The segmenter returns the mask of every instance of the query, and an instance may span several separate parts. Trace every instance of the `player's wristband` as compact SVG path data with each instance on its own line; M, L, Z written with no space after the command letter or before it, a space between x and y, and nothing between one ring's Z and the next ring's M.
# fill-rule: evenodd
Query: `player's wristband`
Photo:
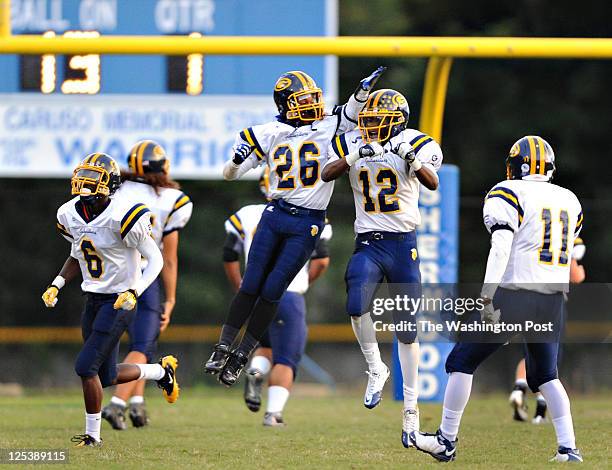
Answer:
M62 276L58 276L52 281L51 286L57 287L56 288L59 290L65 286L66 280Z
M350 153L345 157L345 159L346 163L350 166L351 166L360 158L359 151L354 151L356 152Z
M419 159L415 157L414 161L410 164L412 170L416 172L422 168L422 164L420 160Z

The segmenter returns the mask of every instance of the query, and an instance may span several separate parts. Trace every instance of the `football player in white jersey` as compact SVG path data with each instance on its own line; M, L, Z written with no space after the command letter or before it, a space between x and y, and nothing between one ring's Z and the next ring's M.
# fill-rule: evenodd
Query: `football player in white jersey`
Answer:
M291 390L306 344L307 335L305 294L311 284L325 272L329 264L329 255L328 242L332 235L332 226L327 222L308 263L299 271L281 298L277 315L260 342L260 346L255 351L246 372L244 400L250 411L257 412L261 406L261 391L264 379L268 374L268 398L263 421L264 426L284 426L283 411ZM240 255L247 259L257 226L267 204L245 205L225 221L227 237L223 250L224 269L227 277L235 292L239 290L241 280ZM260 188L264 196L268 197L269 186L268 181L269 169L266 167L260 179Z
M437 172L442 162L442 153L439 145L430 137L417 130L407 128L409 109L405 96L395 90L381 89L371 94L359 116L359 128L336 137L332 142L330 153L334 156L324 169L322 176L324 181L332 180L348 172L354 196L356 216L355 224L356 246L346 271L347 295L347 309L356 336L368 365L368 381L363 404L370 409L378 405L381 399L383 387L389 376L389 369L381 359L373 323L369 310L378 285L385 279L397 293L420 297L420 275L417 248L416 229L420 223L418 204L420 184L434 191L438 186ZM408 433L419 429L419 417L417 404L418 384L419 344L416 339L416 331L396 331L403 379L404 406L403 413L402 442L405 447L409 447ZM415 325L415 312L404 315L394 314L394 322L408 321Z
M96 446L101 444L100 431L103 387L142 379L155 380L169 404L177 400L179 392L176 376L177 359L172 356L165 356L156 364L116 364L120 337L127 328L136 310L138 298L158 276L163 264L163 258L151 235L150 212L146 205L113 195L121 183L119 167L112 158L102 153L95 153L86 157L76 168L71 181L74 198L62 205L57 212L57 227L62 236L71 243L71 251L59 274L43 294L42 299L47 307L55 307L60 289L80 273L82 277L81 287L87 298L81 321L84 344L76 360L75 371L81 377L86 411L85 434L74 436L72 440L78 446ZM145 269L141 270L141 257L149 262Z
M307 261L314 249L324 227L326 210L333 190L333 184L323 182L320 177L321 170L328 158L328 145L335 136L355 127L358 115L375 83L384 71L382 67L364 79L345 105L335 108L331 114L325 114L322 92L311 77L300 71L293 71L282 74L275 84L274 97L279 113L275 121L245 129L237 136L233 151L234 155L224 168L225 180L237 179L254 167L265 164L270 167L270 196L272 200L267 206L258 226L240 289L233 299L218 342L204 368L206 373L219 374L219 381L229 387L235 383L254 349L275 316L278 303L289 284ZM246 331L237 347L231 350L241 328L248 320Z
M528 384L533 393L540 391L546 400L557 437L558 449L552 460L560 462L581 462L582 458L576 446L569 398L557 375L557 360L565 294L569 288L570 272L570 254L582 227L583 217L579 201L571 191L550 182L555 170L555 157L551 146L539 136L525 136L512 145L507 161L507 180L496 184L486 197L483 210L484 223L491 236L491 244L481 297L486 306L482 312L482 320L486 322L537 323L555 325L549 334L524 333L528 353L526 365ZM457 436L462 415L470 396L473 374L477 367L515 334L504 330L490 342L458 342L446 360L446 370L450 374L445 393L441 425L435 434L410 432L410 440L420 450L440 461L454 460L456 456Z
M184 228L191 216L193 205L189 197L180 190L180 185L169 177L169 160L163 147L151 140L143 140L134 145L127 157L128 171L122 171L122 183L117 192L115 197L125 198L144 203L151 211L152 235L163 255L164 263L160 276L138 298L138 313L128 327L129 351L124 363L146 363L152 360L157 351L157 340L160 334L168 325L176 300L176 289L178 273L178 253L179 231ZM121 430L126 428L125 413L129 399L129 417L134 427L141 427L149 423L144 400L145 381L125 383L117 386L109 404L102 409L102 417L108 421L114 429ZM162 303L161 284L163 284L164 299Z
M515 384L509 398L510 405L513 409L513 420L524 422L528 420L526 398L525 396L528 388L525 361L525 357L519 361L516 369L515 378ZM586 250L586 248L582 238L576 238L572 252L570 268L570 283L577 284L584 282L586 276L584 267L581 262ZM532 424L541 424L545 422L547 406L545 399L539 391L536 395L536 407L535 414L532 420ZM559 363L561 354L561 349L559 352ZM525 355L527 355L526 349L524 348Z

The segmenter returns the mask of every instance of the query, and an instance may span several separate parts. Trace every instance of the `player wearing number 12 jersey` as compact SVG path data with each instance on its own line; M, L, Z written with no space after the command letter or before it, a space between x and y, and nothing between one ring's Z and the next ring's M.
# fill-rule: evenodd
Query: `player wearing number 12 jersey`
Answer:
M369 367L367 373L369 377L363 404L370 409L379 404L384 386L390 371L381 359L373 323L369 310L378 285L386 279L394 294L420 297L420 274L415 230L420 223L418 204L420 184L434 191L438 185L437 173L443 158L439 145L430 137L417 130L407 128L409 109L405 96L395 90L383 89L372 93L359 116L359 129L337 136L331 143L332 161L323 170L323 180L330 180L348 172L354 196L356 216L355 224L356 246L346 270L347 310L356 336ZM402 372L404 401L402 435L402 444L409 448L408 433L419 428L419 418L417 405L418 385L419 344L416 340L416 332L400 331L395 331L399 341L399 355ZM394 313L394 322L415 322L415 315L399 315Z
M177 359L167 355L157 364L117 364L119 341L136 311L137 299L157 277L163 265L162 256L151 235L150 211L146 205L126 198L114 196L121 182L119 168L112 158L102 153L95 153L86 157L76 168L71 181L73 198L57 210L57 227L60 233L71 245L70 254L59 274L41 297L47 307L55 307L59 290L80 272L82 276L81 287L87 298L81 321L84 344L76 360L75 371L81 377L86 411L85 434L74 436L73 441L78 446L96 446L101 444L100 431L103 387L142 379L156 380L168 402L173 403L178 397L179 390L175 374ZM147 267L141 272L141 257L147 260Z
M226 164L223 175L227 181L237 179L256 166L267 164L270 169L270 201L263 214L254 237L240 289L233 299L218 342L204 368L206 373L219 374L219 381L230 387L236 382L249 357L275 316L278 304L289 284L311 256L325 224L325 214L333 189L333 184L322 182L320 172L328 157L328 145L335 136L355 127L358 115L374 85L385 69L380 68L363 80L345 105L336 107L331 114L325 114L322 92L311 77L300 71L286 72L278 78L274 90L274 99L279 112L276 121L247 128L240 132L235 142L233 159ZM241 328L248 320L248 325L239 345L231 350Z
M507 179L494 186L486 196L483 211L484 224L491 235L491 242L481 299L486 306L482 313L482 320L494 323L502 322L526 325L527 320L542 325L553 325L552 331L545 335L530 331L523 333L527 348L526 362L527 383L532 392L541 392L547 403L557 437L558 449L552 460L560 462L581 462L582 458L576 446L569 398L557 375L557 361L564 306L564 295L569 290L571 252L582 228L583 219L581 206L576 196L569 190L551 183L555 167L555 156L550 145L539 136L524 136L513 145L506 160ZM504 331L491 338L480 337L478 341L458 342L446 360L446 371L450 374L445 393L441 426L435 434L411 433L410 440L418 449L431 455L439 461L455 460L457 436L462 415L470 396L474 372L481 363L516 334Z

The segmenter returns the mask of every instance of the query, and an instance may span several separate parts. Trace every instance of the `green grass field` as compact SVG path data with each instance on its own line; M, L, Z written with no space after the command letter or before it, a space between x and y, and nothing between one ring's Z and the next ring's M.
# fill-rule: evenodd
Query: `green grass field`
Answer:
M288 404L285 415L288 426L282 430L261 427L262 414L250 413L243 404L239 390L226 391L219 388L202 387L185 391L175 405L167 405L154 389L148 390L151 425L147 428L114 432L104 421L102 431L104 447L69 449L70 468L135 468L336 468L418 468L438 465L427 455L401 446L401 404L387 398L374 411L363 408L358 389L349 396L339 393L330 397L294 397ZM464 416L457 461L451 465L461 468L542 468L551 466L547 461L554 453L555 443L551 424L540 426L512 422L505 395L472 398ZM81 398L76 390L52 394L31 394L16 398L0 398L0 448L69 448L71 435L83 433L83 411ZM612 398L601 395L593 397L575 397L572 406L578 441L588 467L610 468L610 433L612 418ZM421 428L433 432L439 423L440 405L422 404L421 409Z

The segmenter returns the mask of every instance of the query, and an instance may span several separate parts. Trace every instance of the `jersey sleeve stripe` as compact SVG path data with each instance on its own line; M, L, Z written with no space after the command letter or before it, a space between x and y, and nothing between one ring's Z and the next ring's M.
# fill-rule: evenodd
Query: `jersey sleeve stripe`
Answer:
M487 199L494 197L501 198L517 210L519 218L519 224L523 221L524 212L518 200L518 198L514 192L507 188L497 186L487 195Z
M57 227L59 231L61 234L70 238L74 238L72 236L63 225L58 222L57 223Z
M415 141L411 142L412 147L413 146L416 155L426 144L434 140L430 137L426 135L421 138Z
M126 236L139 219L146 213L151 211L143 204L139 203L134 206L128 211L124 217L121 222L121 227L120 231L122 240Z
M341 158L345 158L348 153L348 147L346 142L346 138L344 134L342 134L335 137L332 141L332 146L334 150Z
M581 230L583 221L583 215L582 211L581 211L578 217L575 230L575 233L577 233Z
M240 132L240 137L244 140L248 142L255 150L256 155L261 161L265 156L263 150L259 144L252 129L253 128L246 128Z
M499 230L508 230L512 232L514 232L514 230L507 224L495 224L491 226L490 231L491 234L496 231Z
M163 225L165 226L173 214L178 210L188 204L192 202L189 197L183 193L177 198L177 199L171 211L168 215L166 219L166 223Z
M243 239L245 238L245 233L241 222L239 218L235 213L234 215L230 216L229 220L231 225L235 228Z

